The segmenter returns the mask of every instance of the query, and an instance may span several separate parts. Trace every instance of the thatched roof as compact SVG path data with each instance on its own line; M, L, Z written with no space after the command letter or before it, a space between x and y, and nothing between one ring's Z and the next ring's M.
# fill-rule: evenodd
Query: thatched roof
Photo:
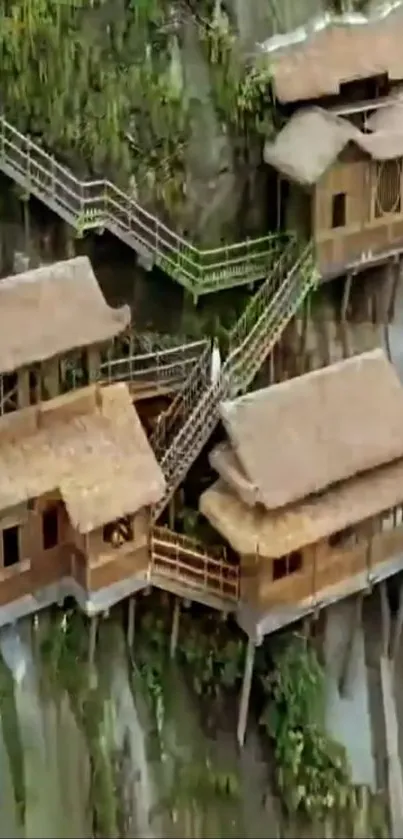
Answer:
M256 500L270 510L289 504L323 490L333 484L403 456L403 391L396 372L381 350L374 350L222 404L221 415L231 446L236 454L244 474L254 489Z
M334 25L312 34L311 38L300 43L292 43L279 49L272 49L266 54L273 76L273 85L276 96L280 102L296 102L339 94L340 84L387 73L390 81L397 81L403 79L403 53L401 47L403 35L403 19L402 10L400 9L381 20L363 25Z
M337 532L401 503L403 499L403 459L368 472L334 487L323 493L278 511L269 513L261 506L249 507L220 480L202 494L199 503L200 510L217 532L223 536L240 555L259 555L268 559L282 556L290 552L315 543Z
M124 330L130 322L130 310L127 305L114 310L105 301L89 260L85 255L69 260L60 262L6 278L0 281L0 373L10 372L22 367L66 353L74 349L110 340Z
M164 479L132 403L127 386L120 383L103 388L94 386L56 398L37 407L27 408L0 418L0 509L5 509L51 491L58 491L65 504L72 523L80 532L84 533L160 500L164 491Z
M311 108L302 110L293 115L286 125L273 141L266 141L264 149L264 158L266 162L287 178L304 186L311 186L317 183L347 145L353 143L373 159L381 161L403 157L403 119L398 128L397 118L389 128L378 128L374 121L374 132L370 134L362 132L348 121L320 108Z

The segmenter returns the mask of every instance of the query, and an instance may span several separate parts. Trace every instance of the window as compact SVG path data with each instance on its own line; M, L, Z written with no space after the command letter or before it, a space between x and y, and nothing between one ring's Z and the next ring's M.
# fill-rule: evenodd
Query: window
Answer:
M402 173L400 160L386 160L377 164L377 174L375 200L375 217L379 218L391 213L401 213L401 177Z
M334 229L344 227L346 223L346 193L338 193L333 195L332 200L332 228Z
M20 562L20 551L19 528L17 525L3 529L2 533L3 551L3 564L6 569Z
M42 517L42 534L43 550L49 550L57 546L59 539L59 527L58 510L57 506L53 506L44 511Z
M10 413L15 411L19 408L18 401L18 374L13 373L11 374L2 374L0 377L0 415Z
M123 543L133 541L133 525L131 517L125 517L104 526L103 531L103 541L111 545L116 548L120 547Z
M281 579L289 575L297 572L301 570L303 565L302 554L298 551L294 551L287 555L273 560L273 573L272 577L273 581Z

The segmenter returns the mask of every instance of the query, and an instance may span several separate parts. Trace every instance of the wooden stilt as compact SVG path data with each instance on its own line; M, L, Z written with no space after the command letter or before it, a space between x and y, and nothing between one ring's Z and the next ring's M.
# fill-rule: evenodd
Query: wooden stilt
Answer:
M303 307L302 330L301 334L299 354L299 358L297 362L298 366L298 373L302 374L306 371L307 361L306 357L306 353L308 333L308 328L310 316L310 301L307 300L304 304Z
M26 255L29 259L31 250L30 219L29 194L23 201L23 207L24 229L24 249Z
M88 660L91 667L94 663L95 657L97 634L98 624L98 616L90 617L89 635L89 639Z
M169 503L168 513L169 519L169 526L171 530L175 530L175 493L170 500Z
M399 591L399 605L398 612L394 626L393 637L391 640L390 657L393 664L393 668L395 667L400 647L400 644L403 627L403 583L401 583Z
M380 593L381 619L382 627L382 639L383 655L387 657L390 649L391 633L391 618L387 592L387 585L386 581L381 582L379 587Z
M356 597L354 613L353 612L350 628L349 636L342 663L339 684L339 692L342 697L346 696L349 680L350 682L351 668L354 648L357 632L362 620L363 596L360 592Z
M135 610L136 604L135 597L133 596L129 598L128 607L128 615L127 636L127 640L128 646L130 650L133 648L135 632Z
M345 323L351 294L353 275L350 271L347 275L345 282L341 307L341 319L342 323Z
M173 616L171 636L170 643L170 657L173 659L175 655L177 646L179 630L180 610L180 598L175 596L174 605Z
M394 322L396 303L397 295L400 283L403 276L403 259L397 260L394 264L393 281L390 288L390 295L388 305L387 318L387 322L390 323Z
M237 737L240 748L244 745L246 730L248 713L254 663L256 646L252 639L249 638L246 650L245 667L241 694L237 732Z

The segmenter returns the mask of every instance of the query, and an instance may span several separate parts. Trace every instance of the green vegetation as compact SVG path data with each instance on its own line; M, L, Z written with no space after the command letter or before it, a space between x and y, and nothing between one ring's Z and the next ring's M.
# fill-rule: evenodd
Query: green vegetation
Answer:
M295 637L283 645L275 656L273 671L262 680L267 703L261 718L261 723L273 742L277 768L276 779L282 802L289 816L299 815L311 825L322 825L328 825L332 831L342 831L340 835L354 835L355 822L362 816L360 804L360 790L354 787L345 749L326 733L324 721L325 709L325 687L324 674L315 651L304 638ZM365 817L367 836L385 836L385 814L379 811L379 803L368 794Z
M105 709L103 684L100 678L94 683L90 676L87 659L88 630L83 617L80 613L72 612L50 623L49 634L42 640L41 649L48 682L42 687L52 690L53 684L56 696L61 686L67 691L76 720L86 739L88 749L91 773L90 810L93 814L93 837L115 837L119 835L118 823L119 809L115 786L114 757L105 741L103 726Z
M29 134L81 175L108 176L169 220L186 201L187 149L195 117L204 106L186 87L182 45L185 28L190 22L205 53L211 77L211 96L220 125L233 136L245 154L251 136L266 126L264 101L270 80L268 73L247 68L236 47L236 37L218 2L204 23L195 22L188 8L179 3L177 13L169 0L0 0L0 46L2 57L0 92L5 116L22 131Z

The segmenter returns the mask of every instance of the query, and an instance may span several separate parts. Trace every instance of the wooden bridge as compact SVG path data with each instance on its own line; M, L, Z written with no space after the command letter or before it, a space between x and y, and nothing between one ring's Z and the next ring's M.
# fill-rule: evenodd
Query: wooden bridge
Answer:
M199 361L202 355L210 359L210 342L205 339L163 349L156 349L147 353L137 353L127 356L111 357L102 362L100 369L100 379L107 384L118 381L126 382L135 401L148 398L169 394L183 387L193 368Z
M195 539L171 531L167 528L153 527L151 545L150 580L155 586L222 611L236 611L239 595L239 567L228 562L226 558L225 550L220 548L212 548L209 552L204 545Z
M3 118L0 118L0 170L23 188L27 196L32 194L77 230L80 235L90 230L108 230L127 245L136 251L143 265L149 270L155 265L192 293L195 299L201 295L264 279L276 261L287 237L279 234L274 234L208 250L199 249L172 230L138 204L129 193L121 190L107 180L81 181L29 137L22 134Z

